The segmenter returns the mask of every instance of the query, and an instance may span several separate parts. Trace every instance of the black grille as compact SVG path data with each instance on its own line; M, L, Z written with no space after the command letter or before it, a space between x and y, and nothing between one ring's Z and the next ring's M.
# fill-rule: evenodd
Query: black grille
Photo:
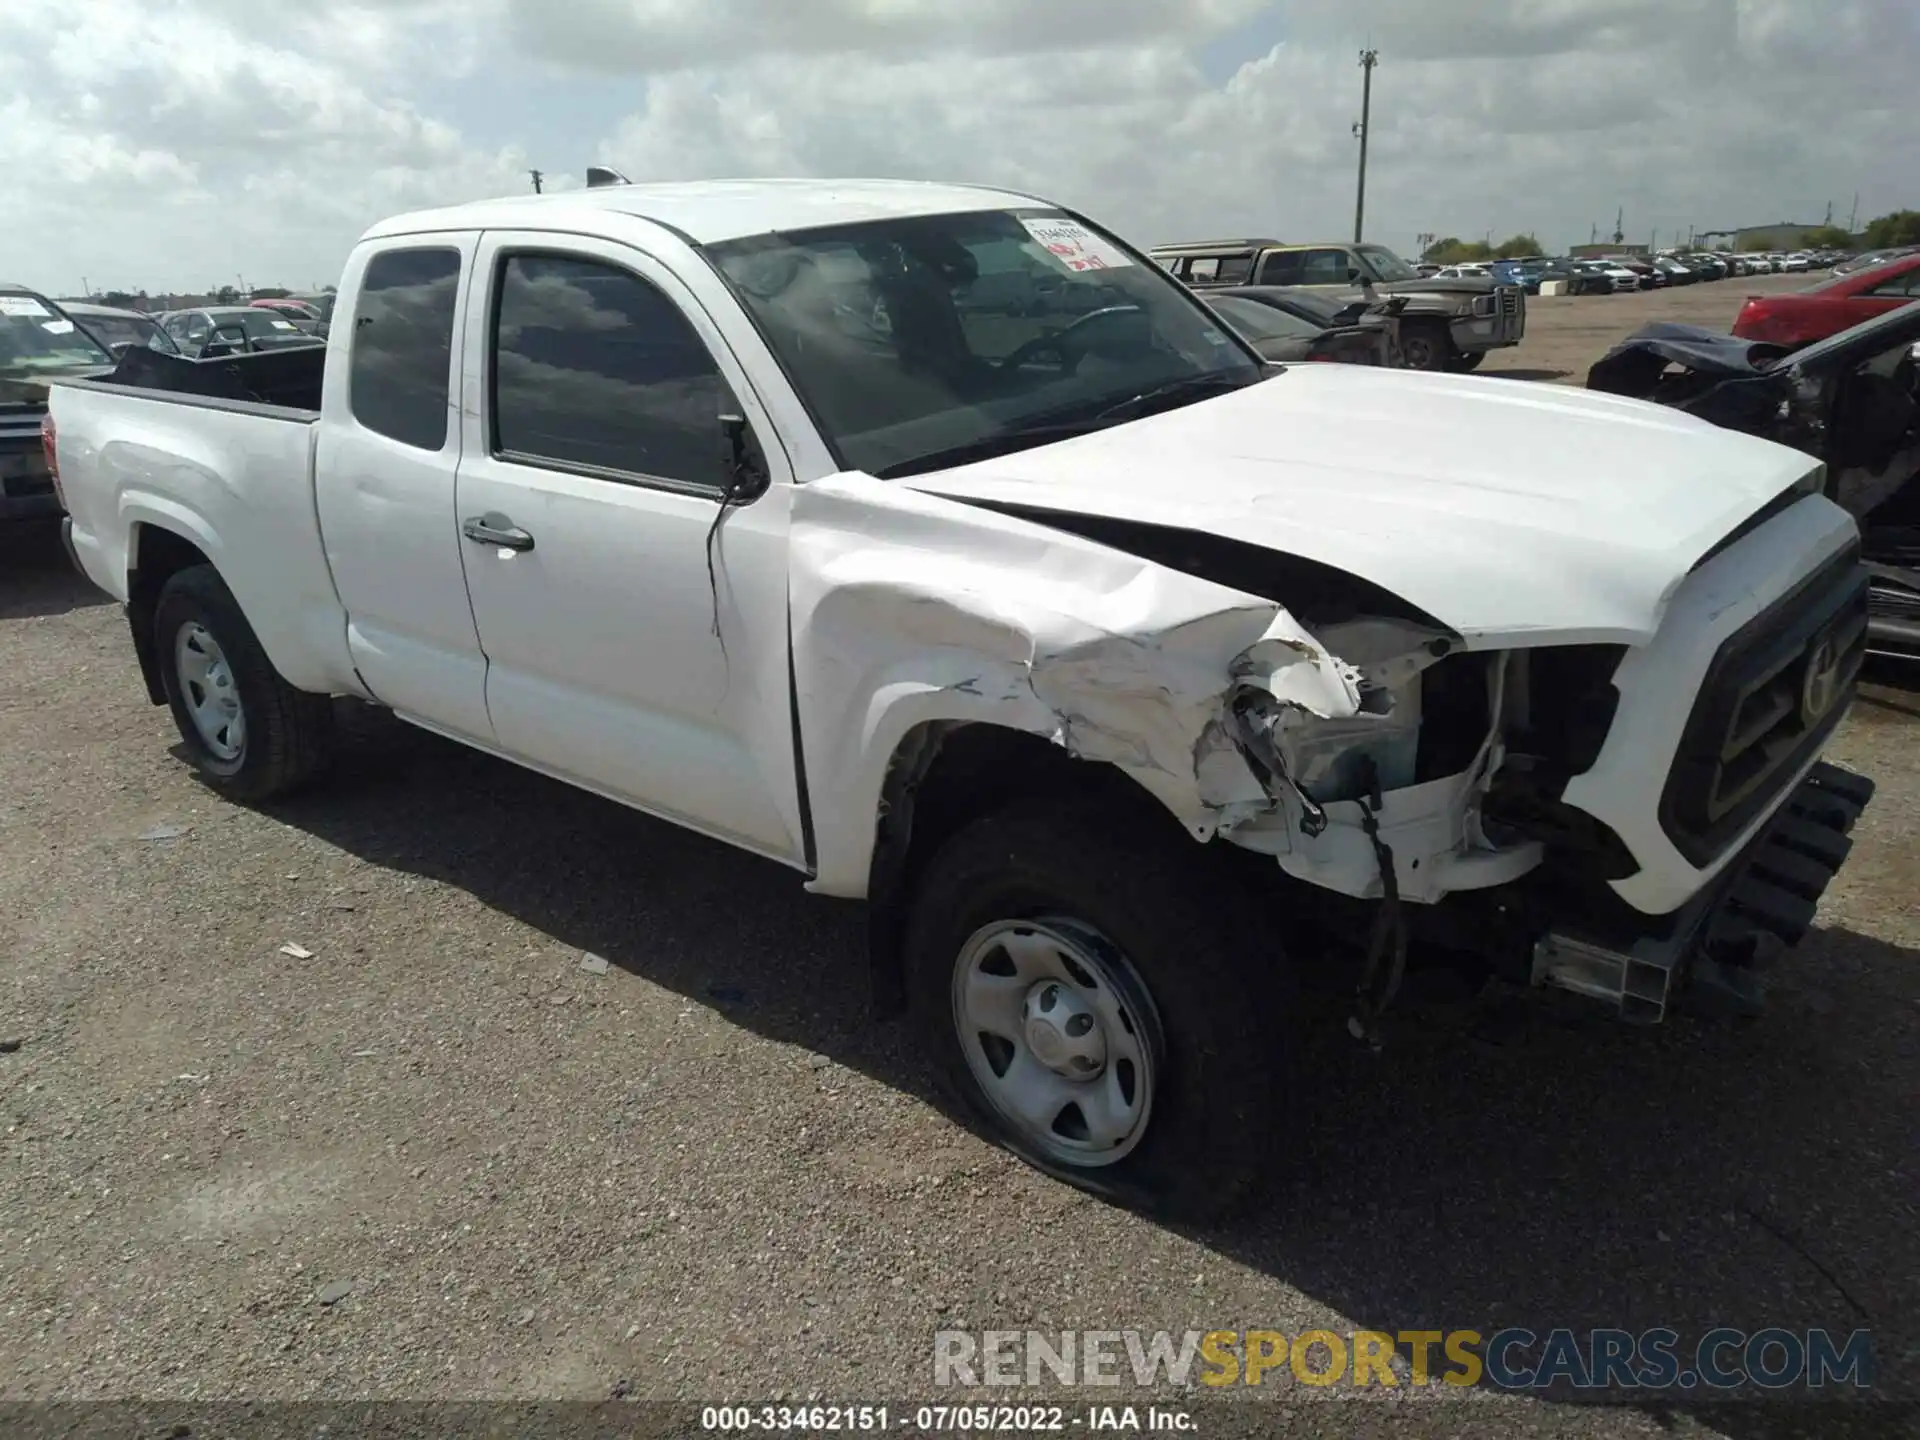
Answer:
M1662 796L1661 823L1679 852L1698 867L1713 861L1774 800L1835 729L1848 710L1866 648L1867 578L1856 548L1814 575L1729 638L1714 657L1688 722Z
M28 498L54 494L54 489L51 475L43 469L33 473L0 474L0 496L7 498Z

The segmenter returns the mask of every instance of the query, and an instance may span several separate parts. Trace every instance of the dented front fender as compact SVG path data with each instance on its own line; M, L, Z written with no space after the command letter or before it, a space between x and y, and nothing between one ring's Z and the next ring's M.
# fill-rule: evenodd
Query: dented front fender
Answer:
M799 738L816 834L818 892L857 897L865 891L886 770L904 736L926 722L990 723L1042 736L1079 758L1116 765L1153 794L1199 839L1276 808L1274 780L1233 720L1232 697L1254 691L1273 709L1272 742L1284 748L1295 725L1363 718L1362 671L1331 651L1281 605L1031 522L858 475L842 475L801 487L792 506L790 597Z

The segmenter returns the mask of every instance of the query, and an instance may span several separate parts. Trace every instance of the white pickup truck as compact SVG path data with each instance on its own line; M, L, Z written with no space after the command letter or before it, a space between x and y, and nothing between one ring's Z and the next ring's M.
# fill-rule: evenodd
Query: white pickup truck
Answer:
M868 899L876 993L915 1012L936 1070L989 1132L1052 1174L1127 1202L1202 1213L1244 1193L1279 1153L1297 975L1344 974L1355 1033L1371 1039L1408 963L1438 947L1513 982L1563 986L1652 1021L1682 994L1749 1004L1772 958L1806 931L1873 785L1819 759L1852 698L1866 615L1856 531L1807 456L1644 403L1525 383L1330 365L1272 367L1142 252L1058 205L984 188L888 182L763 181L598 188L406 215L370 229L347 262L327 349L209 363L133 355L111 379L58 384L48 425L77 565L124 603L151 700L169 705L206 781L240 801L265 801L310 776L326 752L331 697L344 696L793 867L820 894Z

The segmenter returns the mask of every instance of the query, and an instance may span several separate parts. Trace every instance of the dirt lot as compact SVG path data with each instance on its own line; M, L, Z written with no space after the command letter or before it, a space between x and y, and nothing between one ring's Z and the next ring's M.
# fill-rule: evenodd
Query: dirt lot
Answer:
M217 803L178 759L167 713L145 704L119 613L68 573L51 532L0 536L0 948L0 1160L0 1397L491 1397L928 1400L934 1329L1626 1327L1873 1330L1881 1393L1912 1395L1920 1344L1916 1083L1920 1076L1920 725L1913 694L1876 686L1847 723L1837 755L1882 782L1849 866L1762 1021L1638 1031L1532 1004L1411 1010L1382 1058L1327 1044L1304 1095L1309 1137L1297 1179L1251 1224L1183 1234L1076 1196L976 1141L936 1110L905 1034L864 1017L859 914L803 895L795 876L392 723L365 718L326 785L271 813ZM1655 315L1728 322L1743 293L1776 278L1649 296L1535 301L1527 345L1486 372L1578 381L1607 343ZM1461 1435L1780 1434L1774 1405L1717 1412L1457 1401L1417 1407L1422 1432ZM1270 1429L1348 1434L1410 1411L1359 1403L1271 1412Z

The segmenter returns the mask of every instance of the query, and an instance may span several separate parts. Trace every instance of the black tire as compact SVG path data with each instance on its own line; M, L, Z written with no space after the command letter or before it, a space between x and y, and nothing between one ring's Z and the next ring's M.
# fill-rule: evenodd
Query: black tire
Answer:
M1457 352L1448 368L1456 373L1469 373L1477 369L1486 357L1486 352Z
M1440 373L1448 369L1452 357L1457 353L1446 325L1432 322L1418 322L1402 327L1402 356L1406 368Z
M1223 858L1142 813L1097 803L1026 801L973 822L949 839L921 874L909 913L905 953L910 1006L941 1086L982 1133L1050 1175L1114 1202L1168 1218L1201 1221L1228 1215L1273 1176L1297 1108L1289 1082L1299 1015L1291 972L1267 925L1257 928ZM1148 1112L1134 1148L1113 1164L1071 1164L1038 1150L995 1106L968 1064L953 1000L956 970L970 939L996 921L1049 918L1077 922L1109 940L1145 993L1144 1022L1156 1045Z
M309 777L323 762L332 728L329 698L293 689L276 671L232 595L212 565L198 565L177 572L163 585L154 610L154 643L165 692L178 729L197 769L208 783L228 798L248 802L264 801L289 792ZM177 646L183 629L199 625L218 647L237 695L245 727L234 756L225 756L212 748L195 723L188 702L193 683L182 676Z

